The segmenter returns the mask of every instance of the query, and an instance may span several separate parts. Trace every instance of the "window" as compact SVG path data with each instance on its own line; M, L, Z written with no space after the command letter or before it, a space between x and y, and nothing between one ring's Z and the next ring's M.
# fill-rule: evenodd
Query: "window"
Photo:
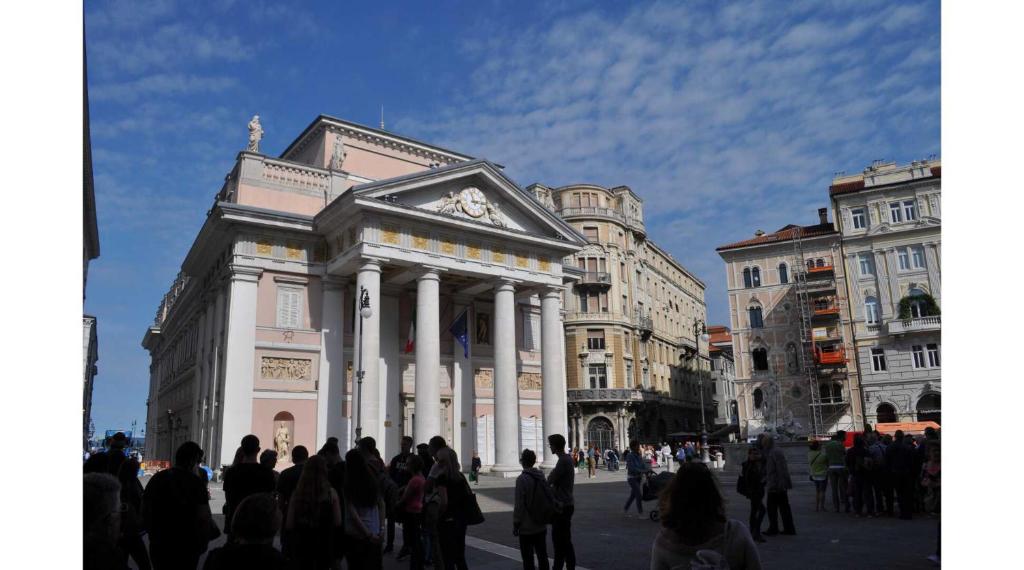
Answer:
M605 350L605 336L603 330L592 330L588 329L588 350Z
M923 248L919 246L915 246L911 248L912 265L916 269L921 269L925 267L924 254Z
M870 325L875 325L879 323L879 314L877 297L871 296L866 297L864 306L865 310L865 322Z
M928 363L929 367L940 367L940 360L939 349L937 344L928 344L927 347L928 359Z
M920 345L913 345L911 350L913 358L913 366L915 369L924 368L925 366L925 360L923 347Z
M814 260L812 259L808 259L806 263L808 269L810 270L814 269Z
M595 242L599 241L598 227L583 227L583 233L588 242Z
M591 364L589 367L589 378L590 388L594 389L601 388L607 388L606 366L603 364Z
M911 318L921 318L926 316L926 312L925 303L921 300L912 300L910 303L910 308ZM908 296L912 298L922 296L925 294L921 289L913 288L908 291Z
M864 253L859 255L859 264L860 272L861 276L870 276L874 275L874 266L872 258L870 253Z
M910 269L910 258L909 251L905 248L899 248L897 251L898 256L899 268L902 272Z
M753 392L754 408L758 409L762 408L764 404L764 394L761 388L756 388Z
M303 321L302 314L302 289L293 287L278 287L277 308L277 327L284 328L302 328Z
M785 263L780 263L778 267L779 275L779 282L783 284L788 283L788 269Z
M763 328L763 323L762 310L760 306L748 308L748 312L750 328Z
M752 351L753 366L755 371L768 371L768 362L767 349L763 348L757 348Z
M751 272L750 268L744 268L743 272L744 288L752 288L752 279Z
M913 221L917 219L916 204L915 200L907 200L903 202L903 211L906 221Z
M761 285L760 272L759 267L754 267L751 272L752 277L753 287L758 287Z
M854 229L863 229L867 227L866 210L865 208L855 208L851 210L851 214L853 226Z
M580 307L580 312L585 313L589 311L588 306L588 293L580 293L579 298Z
M815 263L816 267L821 268L825 266L825 262L822 258L818 258Z
M890 204L890 218L892 223L899 223L903 221L902 215L901 202L894 202Z
M876 372L885 371L887 370L886 362L884 353L884 349L878 348L871 349L872 365L872 370Z
M798 373L800 368L798 351L796 345L793 343L789 343L786 348L786 361L788 373L793 374Z

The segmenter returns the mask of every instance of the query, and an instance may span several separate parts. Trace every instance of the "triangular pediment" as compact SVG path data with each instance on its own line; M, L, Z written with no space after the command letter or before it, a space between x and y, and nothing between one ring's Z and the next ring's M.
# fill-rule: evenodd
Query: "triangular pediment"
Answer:
M504 175L498 167L485 160L476 160L446 167L356 186L351 190L356 197L382 199L433 214L442 215L490 226L549 237L555 237L577 245L586 244L585 239L573 228L544 206L531 194Z

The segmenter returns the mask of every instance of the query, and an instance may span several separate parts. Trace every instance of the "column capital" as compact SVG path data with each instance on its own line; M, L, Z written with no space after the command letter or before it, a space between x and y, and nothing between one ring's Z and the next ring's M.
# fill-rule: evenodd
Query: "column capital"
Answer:
M432 266L422 266L417 278L416 276L417 281L422 280L431 280L440 281L440 274L447 270L443 268Z
M383 265L387 260L383 258L371 257L364 257L366 256L360 258L359 263L359 272L368 271L373 271L380 273Z
M495 292L503 291L507 291L514 292L515 288L517 284L521 283L521 281L503 277L501 277L494 280L494 288Z
M231 281L246 281L257 282L263 272L262 268L247 266L236 264L230 264L229 267Z
M556 297L561 301L561 295L565 288L562 286L546 286L540 290L540 298L551 298Z

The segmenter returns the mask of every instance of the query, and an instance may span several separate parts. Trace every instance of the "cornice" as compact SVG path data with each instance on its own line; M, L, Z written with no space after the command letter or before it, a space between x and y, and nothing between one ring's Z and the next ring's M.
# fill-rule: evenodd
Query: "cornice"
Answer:
M325 131L340 133L348 138L373 144L430 160L447 164L471 160L473 157L424 143L413 139L345 121L321 114L311 124L297 139L290 144L280 156L283 159L306 148L317 135Z

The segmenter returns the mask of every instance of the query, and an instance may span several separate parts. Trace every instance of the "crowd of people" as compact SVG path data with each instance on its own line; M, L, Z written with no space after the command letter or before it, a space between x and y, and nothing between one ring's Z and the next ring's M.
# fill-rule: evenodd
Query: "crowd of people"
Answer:
M255 434L241 439L233 463L223 471L223 531L210 511L209 471L203 468L203 450L194 442L185 442L176 451L172 467L155 473L144 489L138 479L139 461L116 452L92 454L84 466L84 549L86 568L124 569L130 557L140 570L196 568L211 542L226 534L226 544L207 552L204 570L233 569L339 568L343 559L349 568L381 569L384 555L394 551L397 525L402 527L402 545L395 557L413 568L465 569L466 528L484 520L455 452L440 435L414 448L412 437L402 437L399 453L386 464L371 437L362 438L343 457L336 438L330 438L313 456L302 444L291 450L292 467L276 472L277 453L263 449ZM749 447L736 488L750 502L749 526L725 516L724 500L715 477L693 445L651 447L632 440L623 457L629 494L623 510L628 517L632 504L643 519L643 501L657 500L662 527L652 546L651 569L694 567L746 569L761 568L756 544L768 536L797 534L788 494L793 485L786 457L769 434L763 434ZM845 448L846 433L840 431L828 442L809 441L809 476L815 486L815 511L825 511L830 486L833 511L871 517L886 515L907 519L919 513L940 513L941 460L938 433L931 429L920 439L898 432L889 438L869 429ZM512 533L518 538L523 568L548 570L547 531L550 525L556 570L576 568L571 523L575 510L574 485L581 459L590 473L600 457L609 465L619 462L617 451L592 448L567 453L565 437L556 433L547 439L556 464L546 476L537 467L537 452L526 448L520 455L522 471L515 483ZM674 473L667 470L657 477L664 485L649 485L654 468L675 458L679 463ZM480 463L475 453L470 478L477 479Z
M671 471L674 465L683 463L701 457L703 449L700 442L687 441L670 444L664 441L660 446L645 444L640 444L638 452L642 460L652 468L664 468ZM606 448L602 450L599 446L592 445L581 448L573 448L570 454L572 461L578 472L586 472L589 478L596 478L596 471L602 467L609 471L618 471L623 457L630 452L628 448L621 453L613 448Z

